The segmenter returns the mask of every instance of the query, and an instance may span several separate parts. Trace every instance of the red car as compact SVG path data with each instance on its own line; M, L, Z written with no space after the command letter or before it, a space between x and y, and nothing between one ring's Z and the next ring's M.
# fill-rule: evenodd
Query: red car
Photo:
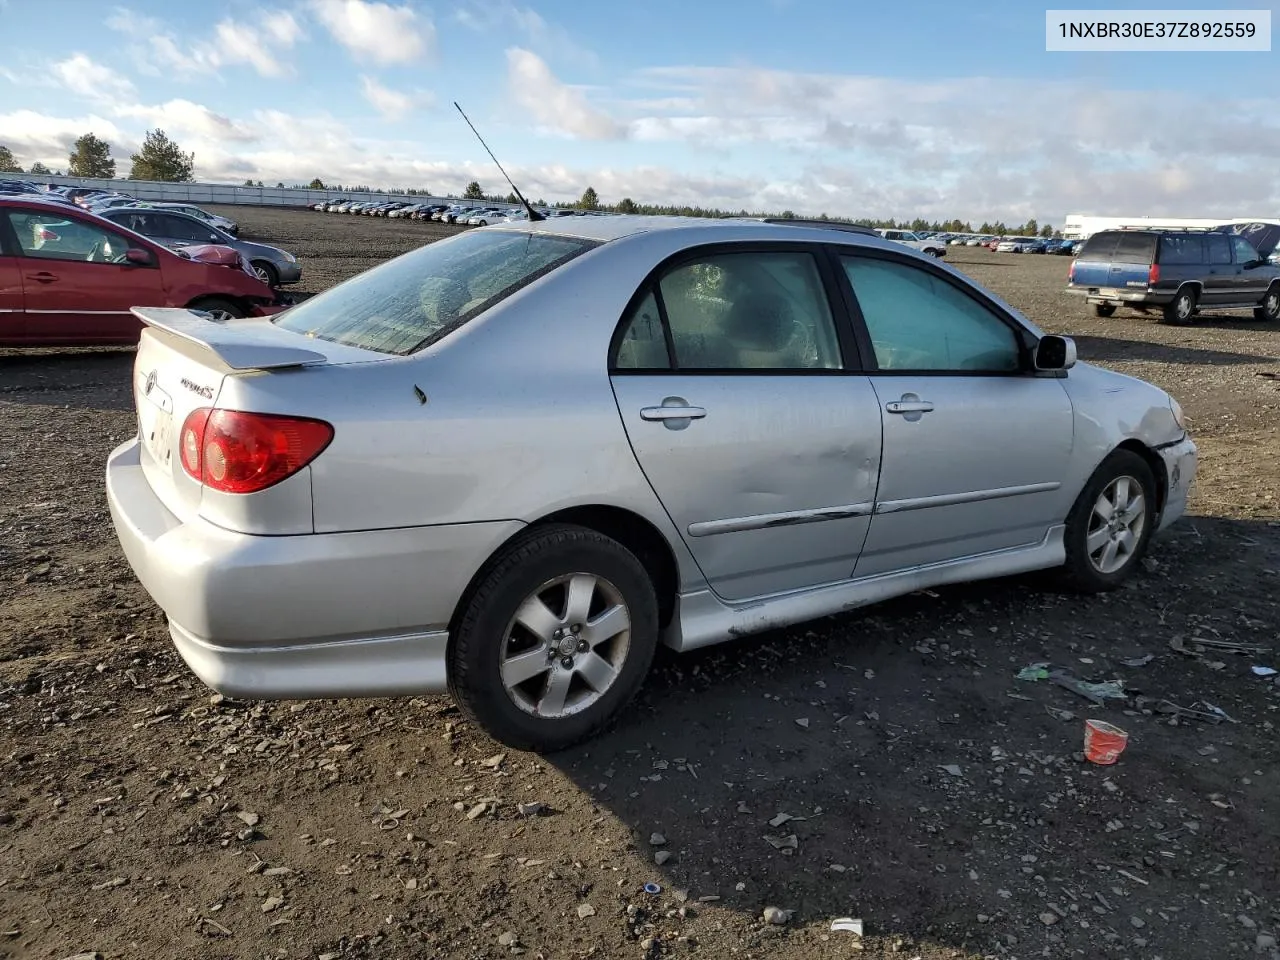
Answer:
M288 304L248 269L239 254L225 247L204 247L178 253L68 204L15 196L0 198L0 346L137 344L142 324L129 311L135 305L197 308L223 318L267 315L281 311Z

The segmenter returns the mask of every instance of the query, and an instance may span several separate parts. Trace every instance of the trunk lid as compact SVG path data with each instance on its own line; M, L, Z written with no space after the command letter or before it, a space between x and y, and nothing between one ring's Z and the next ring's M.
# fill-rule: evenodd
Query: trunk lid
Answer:
M195 311L173 308L134 308L132 312L144 323L134 365L133 390L143 471L154 493L179 520L191 519L200 509L204 486L183 469L180 449L182 424L193 411L203 407L217 407L226 378L263 371L380 359L369 352L309 338L281 329L263 318L216 322Z

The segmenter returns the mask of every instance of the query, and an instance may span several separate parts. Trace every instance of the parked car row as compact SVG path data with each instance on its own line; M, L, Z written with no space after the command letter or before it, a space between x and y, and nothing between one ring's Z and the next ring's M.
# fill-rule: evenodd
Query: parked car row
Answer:
M172 202L144 201L123 192L102 190L97 188L62 188L52 187L46 192L51 196L63 195L84 209L100 214L110 210L125 207L153 207L173 210L201 220L232 236L239 235L239 225L231 219L210 213L193 204Z
M196 246L214 245L227 247L237 252L257 278L272 288L297 283L301 280L301 267L294 255L280 248L238 239L239 226L234 221L211 213L192 203L142 201L127 194L94 188L54 187L22 181L0 181L0 195L36 198L71 208L77 208L175 250ZM70 225L72 233L79 228Z
M891 234L898 234L904 237L910 236L925 245L946 247L953 246L981 247L997 252L1055 254L1060 255L1070 255L1079 247L1080 241L1064 239L986 234L971 234L944 232L891 230L881 230L877 231L890 239L901 239Z
M292 303L262 280L246 255L226 242L225 234L212 243L208 233L177 245L150 238L132 228L131 216L157 216L151 209L122 207L99 216L66 199L20 191L0 193L0 346L68 346L137 343L141 323L131 311L133 307L174 307L195 310L215 319L267 316ZM165 218L185 215L164 213Z
M311 204L310 209L320 212L439 222L462 225L485 226L496 223L527 221L529 215L523 208L508 204L481 204L465 202L446 203L385 200L372 201L348 199L337 199ZM603 211L534 207L546 219L569 216L603 216L608 214Z

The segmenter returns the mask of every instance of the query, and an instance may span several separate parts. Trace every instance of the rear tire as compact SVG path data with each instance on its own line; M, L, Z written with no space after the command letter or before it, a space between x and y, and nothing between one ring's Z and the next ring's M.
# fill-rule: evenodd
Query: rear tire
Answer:
M1268 290L1261 305L1254 308L1253 313L1256 320L1273 322L1280 318L1280 285L1272 285Z
M216 297L207 297L196 301L189 305L188 309L201 311L211 314L216 319L220 320L244 318L247 314L242 306L228 299Z
M1066 561L1057 574L1064 587L1080 593L1099 593L1116 589L1133 574L1146 551L1158 518L1156 483L1150 467L1142 457L1130 450L1118 449L1101 463L1080 494L1067 517L1064 536Z
M1173 300L1162 309L1163 322L1173 325L1186 325L1190 323L1196 312L1197 294L1194 288L1184 287L1178 291Z
M589 738L608 726L639 689L650 667L658 641L658 610L655 589L642 563L622 544L593 530L570 525L549 525L526 532L501 551L483 570L449 642L448 689L459 707L497 740L515 749L554 752Z
M1116 311L1116 306L1111 304L1094 304L1094 311L1096 316L1102 318L1108 318L1113 316Z

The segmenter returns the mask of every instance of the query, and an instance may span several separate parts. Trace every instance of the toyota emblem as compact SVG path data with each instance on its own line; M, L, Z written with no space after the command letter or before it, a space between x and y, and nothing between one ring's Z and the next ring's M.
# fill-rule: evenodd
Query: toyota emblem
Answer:
M144 391L145 394L149 395L155 387L157 383L157 374L155 369L148 374L145 384Z

